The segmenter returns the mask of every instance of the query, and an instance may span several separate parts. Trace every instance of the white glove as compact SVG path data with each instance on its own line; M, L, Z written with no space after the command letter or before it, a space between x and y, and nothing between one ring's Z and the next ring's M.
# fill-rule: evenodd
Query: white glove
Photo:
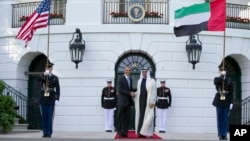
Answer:
M55 105L58 105L59 101L57 99L55 102Z
M226 71L222 71L221 73L224 77L226 75Z
M44 75L48 75L49 74L49 70L45 70Z
M230 110L233 108L233 104L230 104Z

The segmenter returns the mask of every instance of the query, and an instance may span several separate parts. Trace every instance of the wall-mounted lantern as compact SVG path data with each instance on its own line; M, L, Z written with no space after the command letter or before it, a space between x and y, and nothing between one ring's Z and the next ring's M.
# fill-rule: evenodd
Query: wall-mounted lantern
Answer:
M81 32L79 28L78 29L77 27L76 32L73 33L73 37L72 38L69 42L69 48L71 59L71 61L75 63L76 65L76 70L78 67L78 63L82 62L85 49L85 42L82 38L82 36Z
M195 69L195 64L199 62L200 60L201 53L202 49L202 43L199 39L199 38L198 34L194 35L190 35L188 41L186 43L186 49L188 60L189 63L193 64L193 69ZM197 39L197 40L195 39L196 37Z

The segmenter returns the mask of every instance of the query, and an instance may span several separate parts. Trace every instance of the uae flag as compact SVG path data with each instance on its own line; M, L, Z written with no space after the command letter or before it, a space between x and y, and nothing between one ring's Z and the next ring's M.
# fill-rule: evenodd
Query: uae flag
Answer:
M195 4L188 7L184 7L175 11L175 18L174 33L176 37L193 35L198 33L202 31L225 31L226 21L226 0L214 0L212 1L199 4Z

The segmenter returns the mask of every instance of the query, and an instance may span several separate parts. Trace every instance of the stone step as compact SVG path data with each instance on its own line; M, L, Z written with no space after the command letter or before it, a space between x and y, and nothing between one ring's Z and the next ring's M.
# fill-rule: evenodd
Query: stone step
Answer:
M28 124L14 124L14 126L12 130L13 131L28 131Z
M18 124L19 122L19 118L15 118L14 120L14 124Z

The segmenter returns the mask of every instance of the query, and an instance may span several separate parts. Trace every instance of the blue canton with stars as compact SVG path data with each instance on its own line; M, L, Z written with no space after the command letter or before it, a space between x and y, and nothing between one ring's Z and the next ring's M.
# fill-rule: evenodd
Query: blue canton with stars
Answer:
M50 10L50 6L51 0L44 0L39 6L36 11L39 15L40 14L43 12L49 11Z

